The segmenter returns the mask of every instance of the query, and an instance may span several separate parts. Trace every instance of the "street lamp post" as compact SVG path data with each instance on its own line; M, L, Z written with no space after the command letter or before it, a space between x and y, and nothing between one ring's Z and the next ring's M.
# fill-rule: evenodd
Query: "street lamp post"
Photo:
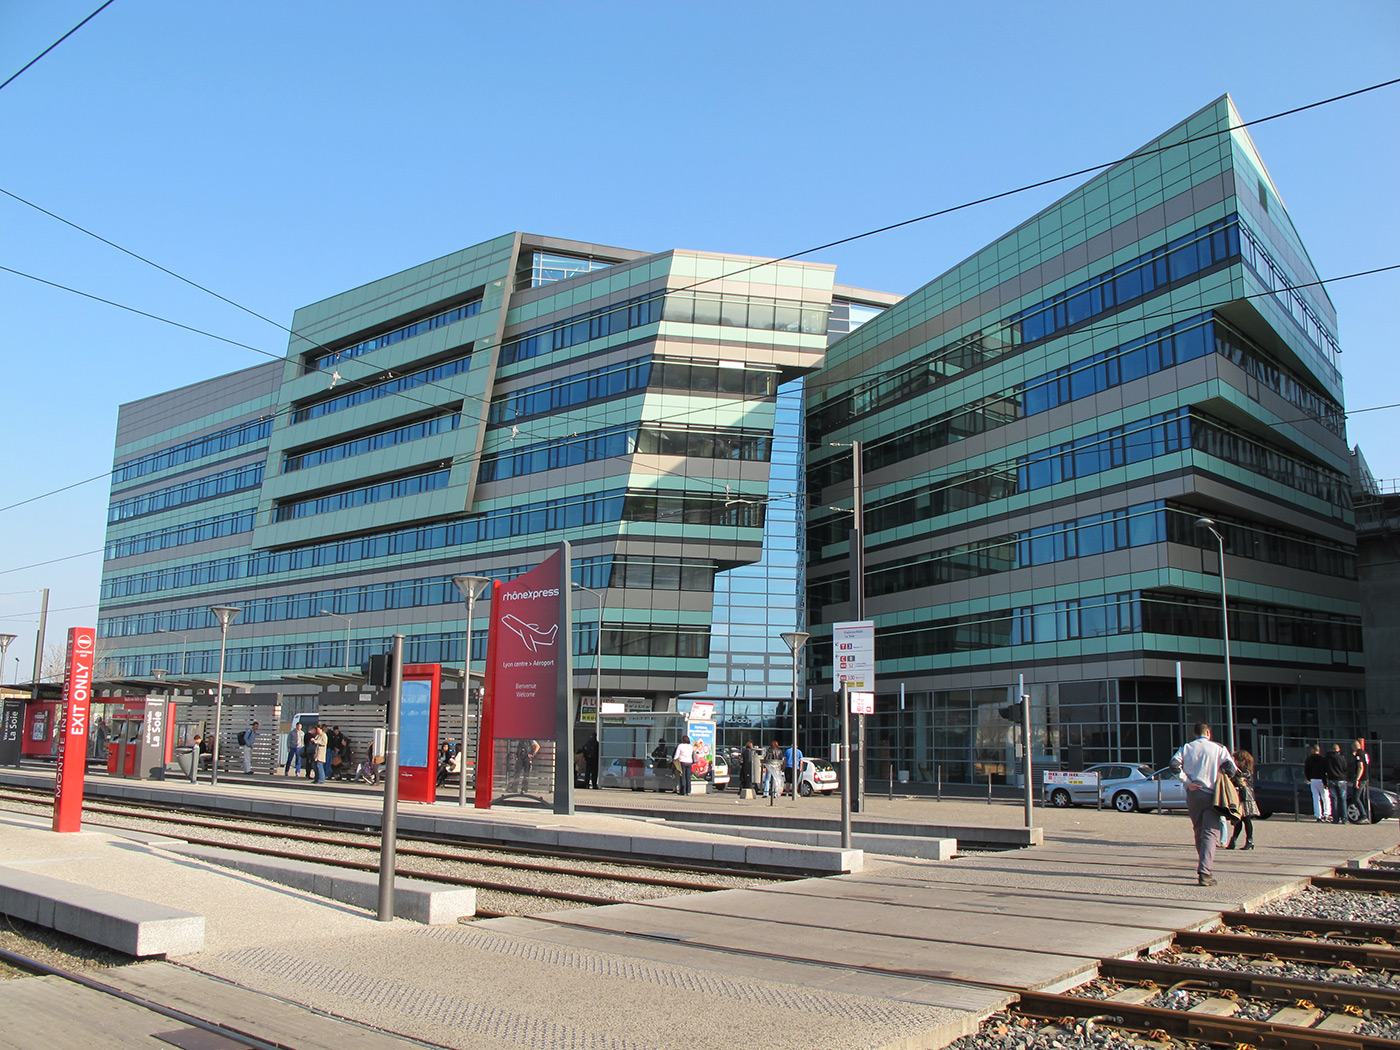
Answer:
M793 765L793 800L795 805L799 795L802 772L799 758L798 731L798 655L810 636L806 631L782 632L780 636L792 652L793 666L792 691Z
M0 675L3 675L3 665L6 652L9 646L18 636L14 634L5 633L0 635Z
M221 641L217 691L215 699L215 719L213 748L212 746L211 786L216 785L219 753L222 702L224 682L227 630L242 612L242 608L226 606L214 606L209 609L219 621L221 632Z
M1228 601L1227 597L1223 537L1216 527L1216 523L1213 519L1202 517L1195 520L1195 525L1208 531L1215 537L1218 547L1218 560L1221 591L1223 643L1224 647L1225 698L1227 738L1226 745L1232 753L1235 748L1235 723L1233 702L1228 619Z
M339 619L344 620L346 625L345 654L344 670L349 673L351 666L350 656L351 650L351 629L353 621L352 617L336 613L323 609L318 612L318 616L327 616Z
M180 669L179 673L180 677L184 677L186 673L186 661L188 645L188 633L175 631L162 628L158 628L155 633L162 634L169 633L180 637L182 648Z
M467 790L464 759L469 723L470 671L472 656L472 630L475 599L490 582L489 578L475 575L459 575L453 577L453 583L467 603L466 644L463 665L462 721L462 738L458 753L459 777L459 807L465 808L467 804ZM474 766L478 756L474 751Z
M577 583L571 583L572 589L586 591L594 596L598 603L598 621L595 646L595 736L597 741L600 763L602 754L602 733L603 729L601 705L601 656L603 623L605 607L605 600L602 592Z

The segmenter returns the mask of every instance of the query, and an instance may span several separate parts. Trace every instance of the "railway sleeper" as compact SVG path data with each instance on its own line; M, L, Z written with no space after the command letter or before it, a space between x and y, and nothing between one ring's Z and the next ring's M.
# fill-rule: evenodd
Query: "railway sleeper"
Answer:
M1228 970L1220 970L1155 962L1150 960L1104 960L1099 969L1101 977L1123 982L1150 982L1157 992L1189 981L1195 986L1224 991L1229 990L1239 995L1285 1003L1304 1000L1332 1011L1365 1011L1373 1014L1400 1015L1400 1005L1391 991L1346 984L1274 977L1270 975ZM1138 1002L1151 997L1155 991L1138 987L1123 989L1124 992L1147 992Z

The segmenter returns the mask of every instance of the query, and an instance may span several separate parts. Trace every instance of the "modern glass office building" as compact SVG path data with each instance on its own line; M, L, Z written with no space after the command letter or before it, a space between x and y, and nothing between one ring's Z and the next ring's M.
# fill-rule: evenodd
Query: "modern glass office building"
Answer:
M286 358L123 406L119 418L99 627L109 669L140 680L157 670L195 686L218 671L219 635L210 604L244 609L229 638L228 675L284 693L353 685L360 662L404 632L410 661L462 666L465 611L452 576L514 577L568 538L575 554L575 692L623 702L635 713L677 711L694 695L714 700L720 726L746 731L784 717L793 671L780 631L811 629L803 692L831 693L830 625L853 617L848 532L852 523L852 442L862 443L865 612L877 625L877 711L866 737L874 775L905 769L912 780L1005 778L1015 767L1013 728L997 714L1024 681L1033 706L1036 758L1062 764L1164 762L1194 720L1236 721L1238 743L1270 759L1309 739L1349 738L1364 728L1359 601L1335 313L1261 158L1225 96L904 299L834 284L833 266L684 251L655 254L523 234L506 235L297 310ZM1223 548L1233 673L1226 703L1218 542ZM472 658L484 659L484 609L479 609ZM819 718L808 748L828 742Z
M815 682L830 683L830 624L852 616L848 529L853 481L850 441L862 442L866 611L877 624L877 714L866 734L880 777L889 763L916 779L999 780L1016 769L1014 730L998 713L1024 683L1034 712L1033 756L1075 768L1088 762L1164 763L1193 721L1209 720L1222 740L1227 720L1218 542L1197 519L1210 519L1223 541L1237 744L1270 759L1306 740L1352 737L1364 724L1359 608L1335 313L1275 186L1229 98L1224 96L830 347L823 371L808 380L810 463L809 593Z
M535 565L567 538L574 555L576 688L580 699L624 699L635 711L674 711L685 695L703 692L743 709L743 719L770 717L791 691L791 657L777 635L802 624L802 381L821 364L828 342L896 300L834 285L833 266L684 251L656 254L512 233L297 310L286 359L122 406L119 418L99 623L110 674L198 685L218 672L219 633L209 605L233 605L243 610L228 639L227 675L262 688L314 694L321 686L355 689L359 665L402 631L409 662L463 666L465 617L454 574L509 579ZM478 668L485 653L484 605L472 644Z

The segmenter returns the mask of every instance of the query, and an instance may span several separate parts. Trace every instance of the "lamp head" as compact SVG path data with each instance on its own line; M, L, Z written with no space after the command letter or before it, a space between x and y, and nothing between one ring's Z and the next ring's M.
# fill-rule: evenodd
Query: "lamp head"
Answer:
M791 651L794 655L802 648L810 637L809 632L792 631L794 632L783 632L780 636L788 646Z
M462 598L469 601L474 600L491 581L485 577L477 575L459 575L453 577L452 581L458 590Z
M243 610L239 607L221 606L211 606L210 610L218 620L222 628L226 629L231 624L236 620Z
M1210 529L1214 527L1216 524L1215 520L1207 517L1201 517L1195 520L1194 524L1198 527Z

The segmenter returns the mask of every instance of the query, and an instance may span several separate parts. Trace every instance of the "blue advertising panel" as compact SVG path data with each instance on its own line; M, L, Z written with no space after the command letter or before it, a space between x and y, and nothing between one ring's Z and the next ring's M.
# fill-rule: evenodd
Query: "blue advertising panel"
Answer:
M399 760L401 766L428 767L434 765L430 760L430 735L433 710L432 699L432 682L428 680L403 680L400 719Z

